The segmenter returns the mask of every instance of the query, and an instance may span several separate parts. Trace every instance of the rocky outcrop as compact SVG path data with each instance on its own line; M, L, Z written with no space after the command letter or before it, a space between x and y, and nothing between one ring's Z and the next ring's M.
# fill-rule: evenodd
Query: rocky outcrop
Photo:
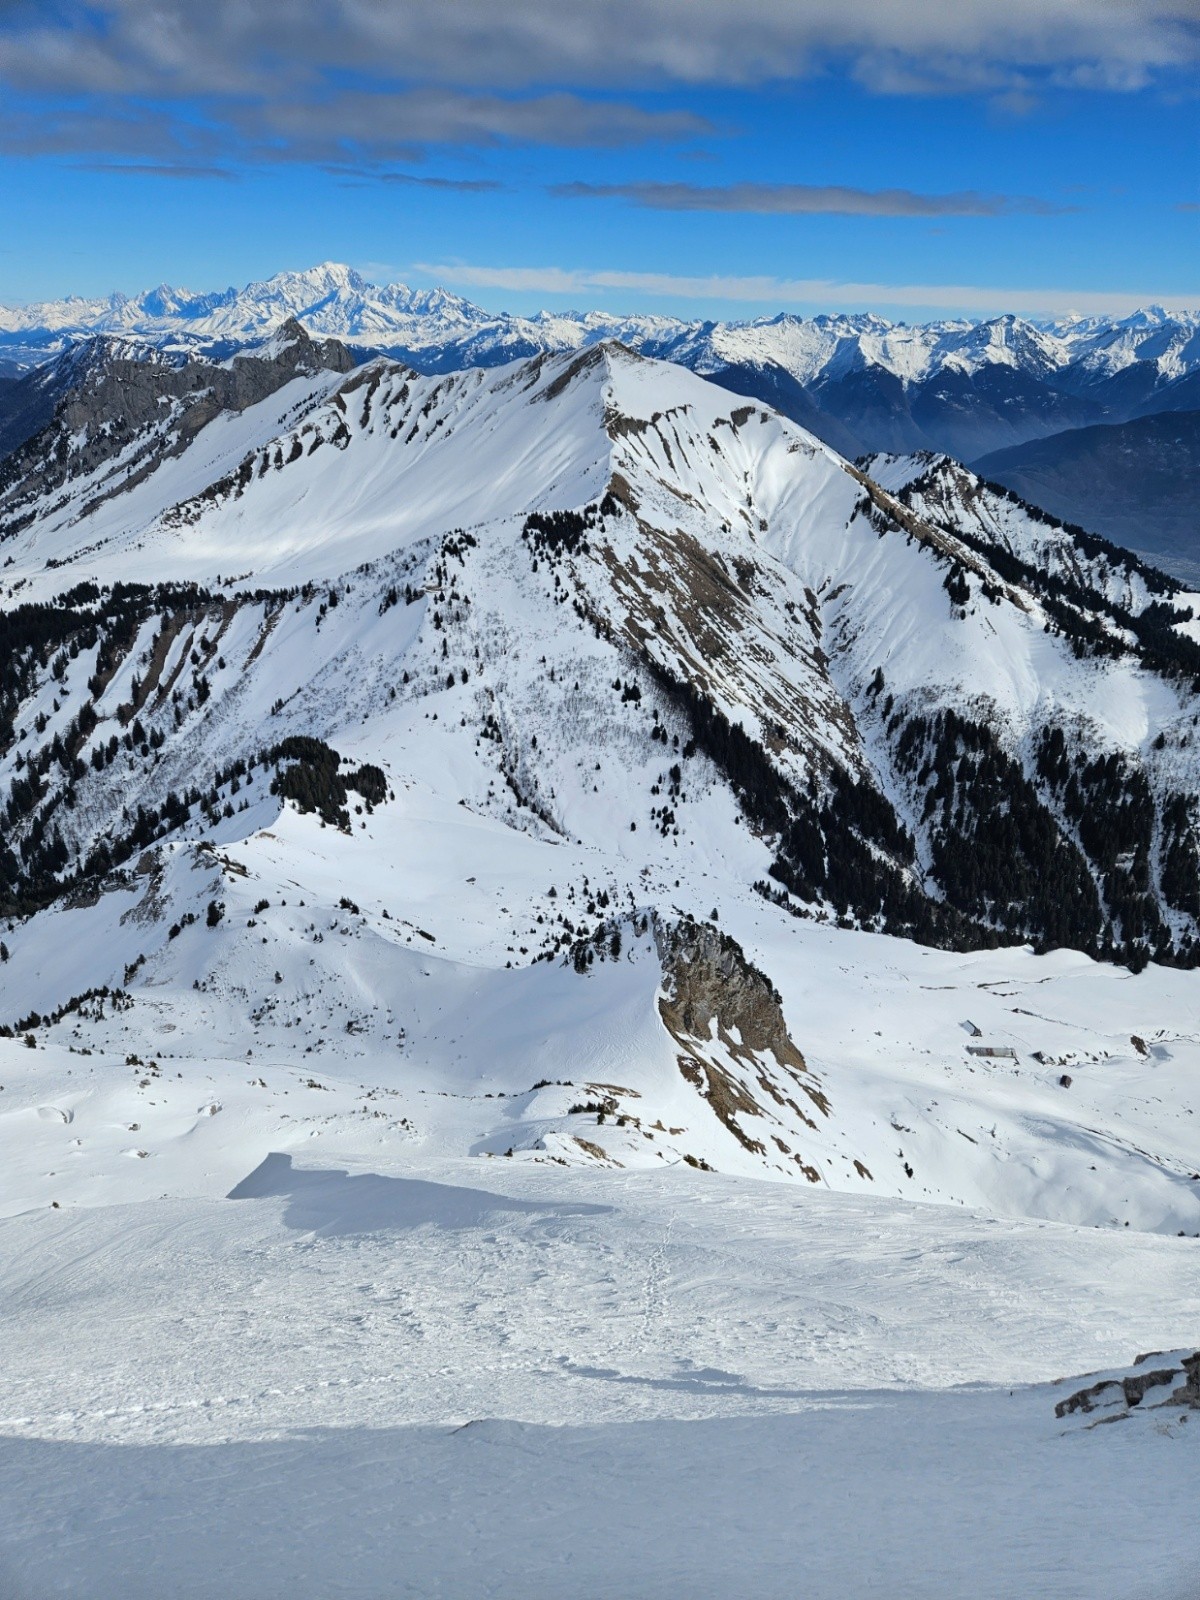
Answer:
M22 529L45 497L69 481L120 460L121 470L95 500L132 487L165 458L182 454L206 425L223 412L240 412L265 399L295 377L321 371L350 372L355 357L335 339L315 341L292 319L266 344L220 365L114 339L98 338L67 352L55 366L61 370L44 384L56 397L53 418L0 465L0 539Z
M656 918L654 934L664 976L664 993L659 1010L669 1030L678 1038L709 1040L715 1022L718 1037L734 1054L772 1054L780 1065L806 1074L805 1060L789 1035L781 1007L781 997L767 976L749 961L739 943L713 926L689 920L668 924Z
M1200 1350L1183 1359L1182 1364L1185 1376L1184 1384L1172 1392L1171 1403L1200 1410Z
M1169 1356L1158 1352L1137 1356L1132 1371L1118 1376L1106 1377L1073 1393L1055 1405L1055 1416L1060 1419L1102 1410L1106 1415L1096 1420L1118 1420L1145 1403L1151 1409L1166 1406L1200 1409L1200 1350L1190 1355ZM1169 1387L1171 1392L1165 1395L1154 1393ZM1176 1382L1181 1376L1184 1380L1181 1385Z
M830 1103L788 1032L779 994L767 976L749 960L737 942L713 926L688 919L670 924L655 918L654 936L664 976L658 1012L679 1049L677 1060L682 1076L697 1089L721 1122L744 1149L762 1157L768 1153L767 1140L812 1183L821 1181L821 1171L780 1136L816 1129L813 1111L828 1116Z

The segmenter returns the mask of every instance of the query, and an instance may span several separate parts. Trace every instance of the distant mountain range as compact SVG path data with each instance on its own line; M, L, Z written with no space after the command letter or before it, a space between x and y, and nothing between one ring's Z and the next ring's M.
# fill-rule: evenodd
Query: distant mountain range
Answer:
M1200 549L1189 489L1195 477L1195 447L1172 458L1170 439L1195 439L1200 428L1200 314L1150 308L1121 319L1071 317L1040 325L1013 316L900 325L871 314L806 318L786 315L735 323L693 322L658 316L615 317L601 312L540 313L532 317L490 312L444 290L374 285L346 265L328 264L232 289L198 295L164 285L137 295L49 302L0 311L0 453L10 450L46 422L68 379L49 366L95 336L158 349L176 358L228 359L297 318L312 335L344 341L359 360L381 352L427 375L490 366L615 339L644 354L681 364L733 391L769 404L848 457L882 453L944 452L1027 496L1041 497L1055 513L1145 552L1191 578Z

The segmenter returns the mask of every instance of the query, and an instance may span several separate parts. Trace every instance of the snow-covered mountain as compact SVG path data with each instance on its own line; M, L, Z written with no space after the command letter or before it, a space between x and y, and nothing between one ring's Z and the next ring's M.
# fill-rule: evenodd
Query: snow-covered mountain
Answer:
M50 302L0 310L0 359L13 370L43 363L71 342L97 334L129 337L219 355L268 335L290 318L301 320L310 333L389 354L429 373L584 347L613 337L648 354L676 361L737 388L754 382L756 399L808 403L813 419L863 448L941 448L964 459L1069 426L1196 403L1177 386L1200 368L1200 314L1168 313L1155 307L1118 320L1072 317L1037 325L1008 314L988 321L954 320L912 325L892 323L876 315L777 316L740 323L687 322L675 318L572 312L523 316L491 313L442 289L414 290L402 284L376 286L346 265L327 263L307 271L283 273L241 289L199 294L164 286L130 297Z
M206 295L161 286L133 297L64 301L0 310L0 457L28 438L48 417L52 400L70 384L81 344L116 340L148 346L175 359L221 361L248 351L294 319L315 337L344 341L359 362L381 352L429 375L584 349L614 338L646 355L680 364L745 397L779 411L849 458L875 453L943 452L1027 494L1026 446L1067 464L1082 450L1095 465L1052 503L1075 522L1118 538L1190 581L1200 560L1184 497L1154 489L1162 475L1162 439L1172 424L1144 419L1177 415L1185 433L1200 415L1200 315L1149 309L1118 320L1073 317L1038 325L1013 316L907 325L873 315L777 316L745 322L717 323L590 312L495 314L441 289L416 291L400 283L378 287L345 265L329 264ZM1114 497L1103 485L1130 484Z
M351 352L290 316L236 351L103 335L23 380L33 433L0 464L0 1251L5 1380L0 1425L0 1592L130 1600L334 1594L794 1594L801 1549L805 1593L925 1595L1095 1594L1126 1600L1186 1594L1195 1560L1161 1533L1188 1516L1200 1208L1198 1078L1200 596L1105 542L1059 524L937 452L848 460L786 416L612 341L441 374ZM1107 1554L1131 1476L1157 1512Z
M541 351L572 349L613 337L701 369L752 363L781 365L802 386L835 379L860 366L873 366L906 384L923 382L945 371L971 375L986 366L1003 366L1043 380L1078 371L1070 386L1096 383L1144 363L1164 382L1200 369L1200 313L1170 313L1154 307L1119 319L1069 317L1037 324L1008 315L985 321L962 319L910 325L893 323L875 314L802 316L783 314L741 323L690 322L666 316L617 317L599 312L541 313L532 317L490 312L442 289L414 290L401 283L377 286L344 264L326 263L306 271L285 273L235 289L200 294L163 285L136 295L37 303L0 309L0 345L11 362L30 360L75 339L97 334L214 342L259 340L293 317L312 333L385 350L411 361L421 351L437 367L492 364Z
M160 286L132 297L117 295L95 301L76 298L0 310L0 358L13 366L38 365L73 342L99 334L126 337L212 354L263 340L290 319L300 320L311 334L394 354L430 370L494 364L544 351L572 348L607 337L623 337L630 341L670 337L687 325L670 318L613 318L600 315L548 314L530 318L491 313L443 289L415 290L400 283L378 287L344 264L326 263L305 272L286 272L236 289L202 294Z
M5 900L14 921L0 985L15 1032L91 990L170 991L172 1009L231 1055L277 1049L289 1029L344 1028L372 1054L406 1036L429 1082L453 1071L418 978L434 959L453 993L461 963L491 972L472 1005L477 1042L457 1036L473 1073L501 1010L561 1016L597 1106L625 1131L578 1144L568 1104L507 1126L505 1148L635 1162L658 1154L632 1101L640 1098L697 1162L840 1183L887 1183L893 1131L811 1059L788 1013L778 945L825 919L960 952L1027 940L1142 966L1151 958L1192 966L1200 949L1194 725L1200 654L1191 596L1126 554L1055 525L945 459L879 458L866 474L790 423L686 372L614 346L425 378L383 358L348 372L345 351L290 324L257 354L225 362L110 359L65 399L48 429L8 459L0 489L4 629ZM287 879L315 906L326 903L357 954L352 977L334 948L300 955L326 922L269 916L260 934L202 928L211 904L254 926ZM1138 1211L1184 1225L1200 1201L1183 1173L1154 1159ZM1066 1198L1021 1187L1020 1207L1108 1215L1110 1171L1091 1184L1083 1161ZM564 1073L520 1031L509 1067L495 1050L490 1071L505 1092ZM1035 1075L1050 1084L1084 1046L1041 1039ZM628 1042L618 1051L583 1021L601 992ZM989 1194L990 1176L948 1177L936 1162L928 1193ZM281 794L321 817L329 842L280 812ZM138 1032L121 1011L103 1023L110 1049ZM229 1008L227 984L247 960L247 1002ZM412 898L417 837L427 885ZM296 969L297 956L319 969L319 991Z

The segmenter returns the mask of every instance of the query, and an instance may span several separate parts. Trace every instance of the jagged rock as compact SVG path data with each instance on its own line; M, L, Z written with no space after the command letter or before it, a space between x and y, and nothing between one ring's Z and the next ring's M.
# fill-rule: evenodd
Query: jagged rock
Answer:
M796 1097L797 1090L823 1115L830 1114L827 1097L789 1034L779 994L768 977L747 958L739 943L714 927L690 920L670 923L654 918L654 936L663 971L663 992L658 1005L664 1025L680 1048L678 1063L682 1076L697 1089L726 1128L747 1151L766 1156L768 1145L745 1127L743 1119L753 1119L779 1150L811 1182L821 1182L821 1171L780 1137L818 1126Z
M668 924L656 918L654 931L657 949L663 965L665 993L659 1009L671 1033L707 1041L716 1021L718 1034L735 1051L739 1048L729 1035L735 1029L740 1037L740 1048L758 1054L769 1052L779 1063L807 1073L805 1059L790 1037L781 1007L781 996L769 978L748 960L739 943L713 926L690 921Z
M1139 1405L1149 1389L1171 1383L1175 1375L1175 1369L1165 1368L1122 1378L1122 1388L1126 1403L1130 1408Z
M1171 1403L1200 1410L1200 1350L1192 1355L1184 1358L1182 1363L1186 1376L1185 1384L1174 1390L1171 1396Z
M1105 1378L1073 1393L1055 1405L1055 1417L1062 1419L1077 1412L1088 1413L1103 1407L1120 1406L1115 1416L1123 1416L1142 1405L1149 1391L1169 1386L1183 1372L1186 1382L1166 1397L1160 1397L1152 1404L1182 1406L1200 1409L1200 1350L1192 1355L1174 1359L1159 1352L1139 1355L1133 1364L1139 1368L1147 1361L1156 1357L1172 1361L1171 1365L1133 1372L1117 1378Z
M1062 1419L1078 1411L1087 1413L1097 1408L1096 1404L1100 1397L1107 1394L1109 1403L1115 1401L1117 1392L1121 1391L1121 1385L1115 1380L1103 1380L1074 1393L1055 1405L1055 1417Z
M284 323L269 343L221 364L172 354L118 339L99 338L68 350L42 382L45 390L56 396L53 418L10 454L0 470L0 540L27 524L41 498L69 480L121 459L124 471L99 498L131 488L166 458L182 454L205 426L224 411L240 412L270 396L292 378L325 370L346 373L356 365L352 354L335 339L314 341L294 318Z

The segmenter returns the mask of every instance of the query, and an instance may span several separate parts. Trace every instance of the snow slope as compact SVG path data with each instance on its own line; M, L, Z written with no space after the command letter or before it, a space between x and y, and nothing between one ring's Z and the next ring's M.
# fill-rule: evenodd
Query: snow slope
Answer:
M88 1595L88 1600L429 1595L782 1595L861 1596L1186 1600L1198 1572L1187 1530L1195 1489L1194 1413L1152 1410L1091 1430L1054 1419L1054 1403L1079 1385L1047 1383L1081 1361L1119 1368L1133 1350L1193 1331L1200 1302L1179 1241L991 1221L984 1216L821 1196L705 1174L618 1175L384 1162L352 1163L324 1142L289 1170L258 1171L237 1200L114 1205L70 1214L32 1212L0 1226L6 1261L6 1413L0 1445L0 1571L12 1596Z

